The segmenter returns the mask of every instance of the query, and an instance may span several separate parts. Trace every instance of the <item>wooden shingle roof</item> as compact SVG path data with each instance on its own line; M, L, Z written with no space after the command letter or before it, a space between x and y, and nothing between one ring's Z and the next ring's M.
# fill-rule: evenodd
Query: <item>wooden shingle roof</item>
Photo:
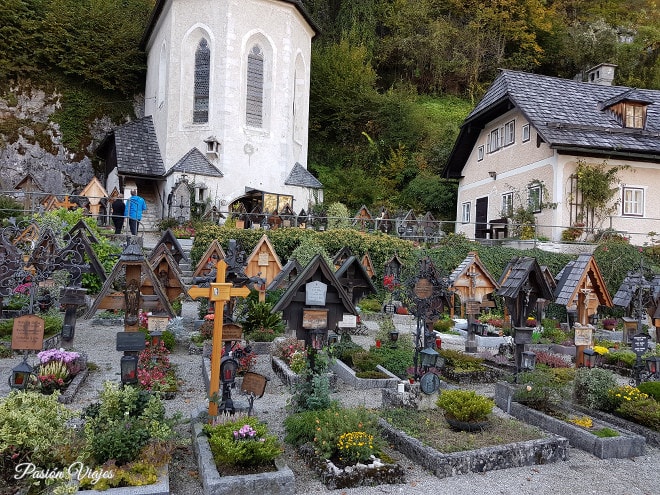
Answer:
M577 293L585 284L587 277L599 300L599 304L611 307L612 301L599 268L593 256L587 252L579 255L577 259L569 262L560 272L557 276L557 285L554 292L556 304L567 305L573 304L577 298Z

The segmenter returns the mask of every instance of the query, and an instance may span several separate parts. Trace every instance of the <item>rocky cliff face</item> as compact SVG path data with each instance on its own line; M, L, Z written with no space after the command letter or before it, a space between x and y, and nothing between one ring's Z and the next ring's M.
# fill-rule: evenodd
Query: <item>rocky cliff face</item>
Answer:
M94 149L114 124L106 117L98 119L88 126L91 143L85 150L70 150L62 144L62 135L59 125L52 120L53 115L61 106L61 94L56 90L48 93L42 89L32 87L26 82L11 85L4 93L0 89L0 191L13 191L16 185L29 173L36 179L45 194L75 194L88 184L94 175L92 160Z

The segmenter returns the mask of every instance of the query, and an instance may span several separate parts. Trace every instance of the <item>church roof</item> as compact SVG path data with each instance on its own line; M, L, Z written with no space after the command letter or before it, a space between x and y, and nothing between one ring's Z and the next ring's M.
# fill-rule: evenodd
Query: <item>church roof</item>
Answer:
M166 173L158 145L153 122L151 116L146 116L118 127L113 131L117 163L117 168L120 174L126 175L153 176L161 177Z
M323 188L323 184L298 162L297 161L285 182L286 185L314 188L319 189Z
M165 9L165 7L169 0L156 0L156 2L150 16L147 27L144 32L140 44L140 48L144 50L156 26L161 15ZM314 31L315 35L321 31L318 26L304 7L301 0L275 0L285 3L292 4L299 12L305 20Z
M215 177L223 177L223 175L197 148L193 148L188 152L168 171L167 176L175 172L197 175L201 175Z

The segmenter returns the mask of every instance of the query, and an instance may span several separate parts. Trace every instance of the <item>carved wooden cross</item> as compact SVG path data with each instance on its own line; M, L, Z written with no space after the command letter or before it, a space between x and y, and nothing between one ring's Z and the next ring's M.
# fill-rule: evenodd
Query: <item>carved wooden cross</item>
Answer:
M225 282L226 278L227 263L221 259L216 266L216 283L210 283L210 287L204 288L193 286L188 290L188 295L193 299L200 297L207 297L209 301L214 303L214 321L212 342L211 365L211 371L209 393L209 397L213 398L218 396L220 388L220 369L222 346L222 337L224 314L224 304L232 299L232 297L245 297L249 295L250 289L246 287L242 287L236 288L230 283ZM209 408L208 412L210 417L218 416L218 406L216 401L209 401Z

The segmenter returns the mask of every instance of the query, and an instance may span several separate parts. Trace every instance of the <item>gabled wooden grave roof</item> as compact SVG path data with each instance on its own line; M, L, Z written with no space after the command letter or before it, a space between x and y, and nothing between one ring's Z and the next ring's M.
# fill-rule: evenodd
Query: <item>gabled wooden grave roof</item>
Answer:
M612 307L612 300L607 289L603 276L593 255L587 253L579 254L577 259L569 262L560 272L557 276L557 285L554 291L555 303L562 305L573 305L577 300L579 291L588 288L592 288L599 301L599 305Z

